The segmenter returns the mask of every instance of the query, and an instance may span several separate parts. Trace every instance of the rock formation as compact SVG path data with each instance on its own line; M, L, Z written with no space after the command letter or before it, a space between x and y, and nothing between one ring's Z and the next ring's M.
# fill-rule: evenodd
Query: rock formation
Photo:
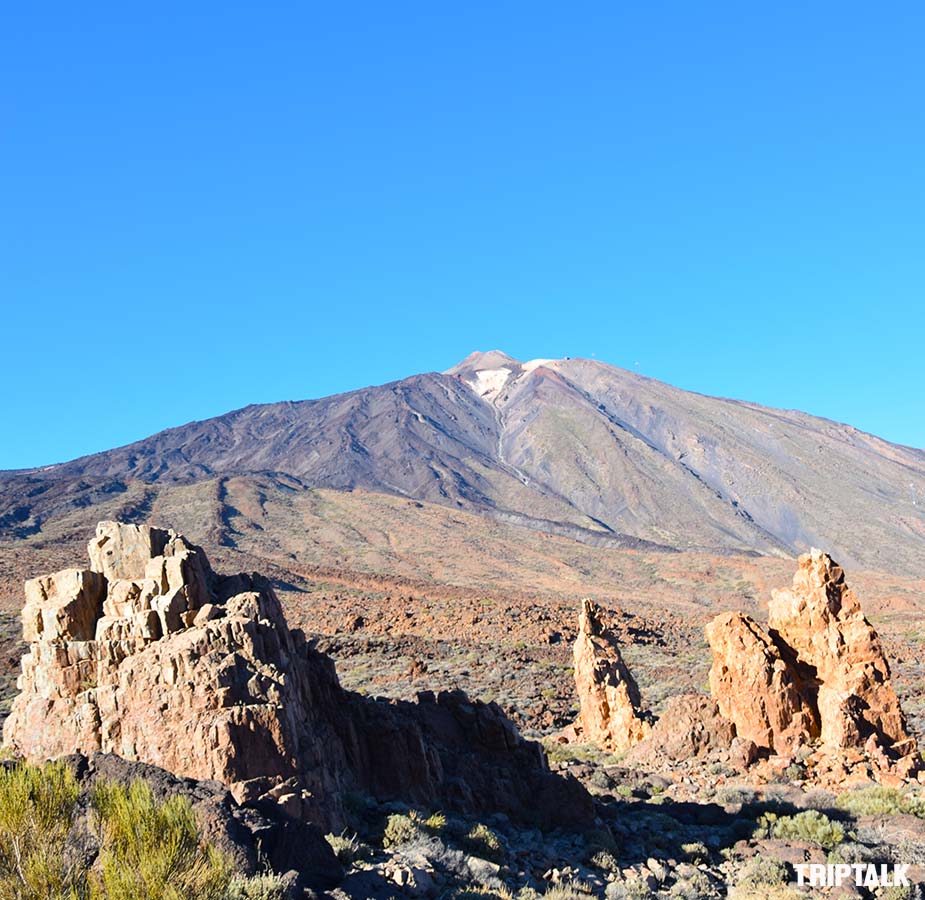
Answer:
M736 737L736 728L720 711L715 701L701 694L686 694L673 697L668 700L664 711L645 740L635 745L624 758L623 764L651 768L669 767L678 762L710 756L718 758L723 753L727 760L743 755L746 741ZM743 753L735 754L733 749L743 746Z
M734 723L738 735L753 741L757 746L783 753L819 734L818 715L809 701L808 690L799 681L794 667L784 658L782 650L759 624L746 614L731 612L718 615L705 629L714 656L709 678L711 691L723 715Z
M275 803L296 819L310 819L331 828L341 828L343 792L357 788L383 800L398 799L475 812L490 810L546 824L580 821L592 815L590 798L575 781L550 774L539 746L524 740L496 705L471 702L459 692L424 695L420 704L375 702L342 690L331 659L316 651L301 631L288 629L278 601L268 583L257 575L221 577L213 573L203 552L173 532L104 521L90 545L91 570L68 570L28 582L23 616L24 634L31 645L23 660L20 690L4 728L5 744L30 760L101 751L163 767L182 776L223 781L240 803Z
M817 702L823 744L841 748L860 746L872 736L885 748L908 745L907 750L914 748L899 701L890 679L890 668L877 633L863 615L857 597L846 583L843 570L826 554L815 550L800 557L791 588L773 591L769 609L768 627L779 641L791 647L796 657L796 668L805 672L818 684Z
M640 709L641 704L638 686L622 659L618 643L605 625L601 608L589 599L584 599L579 619L579 631L573 649L575 683L580 702L580 717L575 729L577 739L595 744L610 752L623 752L645 738L650 733L651 725Z
M707 626L706 633L714 655L710 678L711 690L723 714L734 722L738 734L773 752L783 755L816 741L830 752L864 748L876 774L911 774L918 766L915 742L908 733L899 701L890 681L890 669L876 631L864 617L856 596L847 586L842 569L826 554L816 549L800 557L791 588L774 592L769 608L769 630L765 630L747 616L737 613L722 613Z

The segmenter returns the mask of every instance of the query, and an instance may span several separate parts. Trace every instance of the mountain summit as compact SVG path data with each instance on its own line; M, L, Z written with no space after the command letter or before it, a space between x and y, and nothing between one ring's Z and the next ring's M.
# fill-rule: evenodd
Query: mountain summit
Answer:
M811 546L822 546L851 565L890 570L899 567L925 574L925 518L911 497L925 495L925 452L889 443L851 427L801 413L691 393L595 360L570 358L521 362L498 350L474 353L443 373L428 373L319 400L257 405L163 432L133 444L49 468L0 475L0 540L39 533L67 510L79 509L96 519L94 508L139 482L156 492L205 481L237 478L260 477L287 497L319 488L379 492L460 509L600 545L794 555ZM267 520L260 526L269 532L278 524Z

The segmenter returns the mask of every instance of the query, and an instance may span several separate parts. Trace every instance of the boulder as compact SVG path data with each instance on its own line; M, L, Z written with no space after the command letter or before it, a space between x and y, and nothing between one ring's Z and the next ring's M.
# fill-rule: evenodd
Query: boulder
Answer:
M718 752L727 751L732 747L736 737L736 728L720 711L718 705L712 698L699 694L687 694L673 697L668 700L664 711L654 726L649 736L630 750L624 760L627 765L641 765L648 768L657 767L693 758L701 758Z
M152 559L161 555L170 539L169 532L145 525L138 526L109 521L98 523L95 536L88 544L88 553L93 571L103 574L108 581L143 578L147 564Z
M24 640L28 641L89 640L94 637L95 625L100 615L105 589L105 578L93 571L78 569L67 569L57 573L31 579L25 583L25 603L22 614Z
M580 716L575 730L578 739L596 744L606 750L613 752L625 751L646 737L652 728L647 715L641 711L641 701L638 687L622 658L617 640L605 624L603 610L590 599L584 599L579 619L579 629L573 650L575 684L580 703Z

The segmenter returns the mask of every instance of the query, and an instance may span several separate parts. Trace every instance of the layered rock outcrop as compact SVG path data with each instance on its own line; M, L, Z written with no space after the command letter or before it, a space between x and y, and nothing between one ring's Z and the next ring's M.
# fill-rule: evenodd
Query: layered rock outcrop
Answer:
M91 569L65 571L28 582L23 631L31 645L23 661L20 690L4 728L4 743L30 760L101 751L152 764L184 776L223 781L240 803L275 803L292 816L337 828L343 825L341 798L347 790L360 789L382 800L399 799L474 812L497 811L547 824L583 821L593 815L590 799L575 781L550 774L540 747L523 739L497 706L473 702L458 692L423 696L420 704L376 702L342 690L331 659L316 651L301 631L289 629L270 584L258 576L214 574L203 552L171 531L102 522L90 547Z
M580 716L574 730L576 739L596 744L607 751L622 752L646 738L652 728L647 716L642 710L639 689L633 677L623 660L618 643L612 633L606 626L602 609L590 599L584 599L579 619L579 631L573 648L574 676L580 703Z
M723 714L734 723L738 734L777 754L790 754L801 746L816 742L830 751L864 748L876 772L909 774L918 768L916 744L908 732L898 698L891 683L889 665L875 630L863 615L857 597L846 584L843 571L827 554L815 549L800 557L791 588L772 592L767 631L742 613L722 613L707 626L706 633L714 655L710 676L711 690Z

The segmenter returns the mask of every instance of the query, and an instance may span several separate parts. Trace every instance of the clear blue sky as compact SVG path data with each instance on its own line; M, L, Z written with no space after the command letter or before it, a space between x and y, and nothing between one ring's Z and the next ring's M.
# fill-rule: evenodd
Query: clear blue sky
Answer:
M42 465L128 442L158 430L255 402L316 397L450 366L474 349L500 348L520 358L592 355L682 387L825 415L919 448L925 445L925 53L925 7L920 3L615 3L86 4L38 2L8 5L0 38L0 285L5 373L0 420L0 468Z

